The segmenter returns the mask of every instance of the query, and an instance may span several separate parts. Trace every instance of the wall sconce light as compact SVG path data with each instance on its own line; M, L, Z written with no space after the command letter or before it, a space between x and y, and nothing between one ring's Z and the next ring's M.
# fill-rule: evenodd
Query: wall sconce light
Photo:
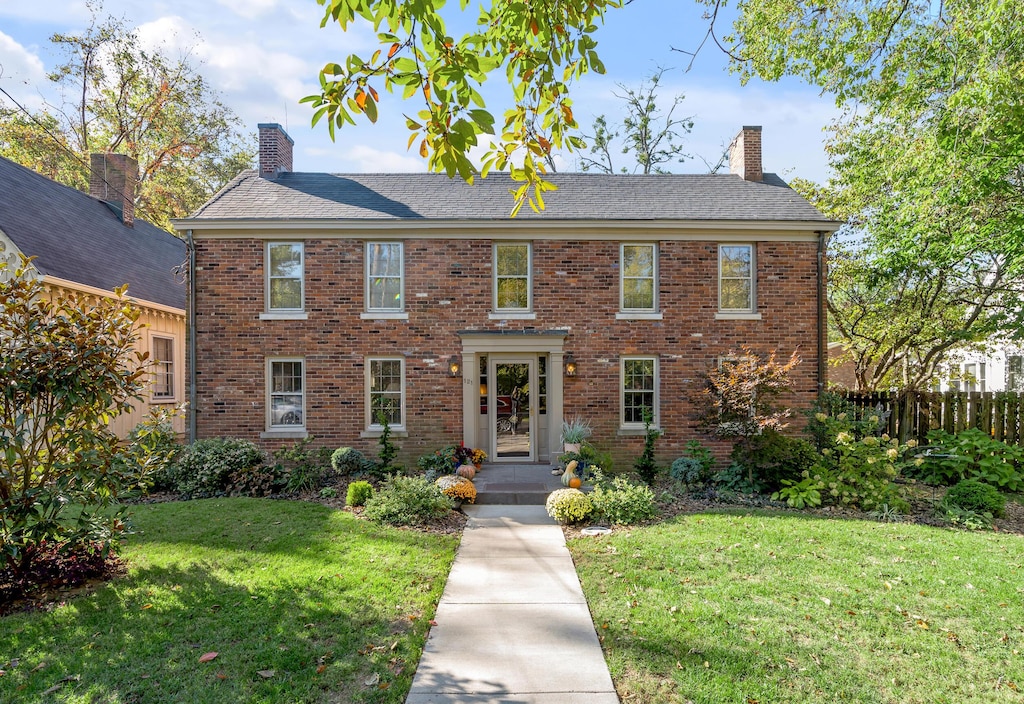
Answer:
M572 353L566 353L564 360L564 372L566 377L575 377L577 374L577 363Z
M481 384L480 387L480 396L482 397L486 397L488 392L488 388L486 384Z
M458 356L452 355L449 360L448 365L448 369L450 377L455 378L459 376L461 365Z

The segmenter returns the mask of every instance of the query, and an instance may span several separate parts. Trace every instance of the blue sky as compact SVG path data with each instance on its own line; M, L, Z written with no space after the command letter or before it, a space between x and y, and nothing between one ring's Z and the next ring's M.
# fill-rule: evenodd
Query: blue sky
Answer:
M106 0L102 14L123 17L138 28L141 42L162 45L172 53L189 47L203 74L253 135L259 122L281 122L295 141L296 171L362 172L423 171L426 164L414 153L406 150L408 135L401 112L419 109L394 99L382 105L382 116L376 126L344 127L332 144L323 125L310 128L311 110L297 100L316 91L318 70L328 61L339 61L352 51L371 53L375 39L368 27L344 34L336 25L320 29L321 7L311 0ZM686 139L686 150L695 157L672 170L695 173L707 171L699 156L713 162L742 125L762 125L764 168L788 179L798 176L822 182L828 175L823 129L839 114L832 99L795 80L769 84L755 82L741 87L738 76L727 72L725 57L712 45L705 46L689 72L683 72L690 58L672 48L695 49L706 29L701 7L686 0L637 0L622 9L611 12L596 38L608 74L588 76L574 88L575 116L587 128L598 113L617 120L619 106L612 93L618 83L633 87L659 66L671 68L662 78L662 100L681 92L686 96L676 114L694 117L695 128ZM56 100L44 75L60 60L47 38L55 32L74 33L86 28L90 17L84 0L63 0L57 13L53 3L0 0L0 85L24 104L37 109L45 98ZM500 116L500 90L487 90L489 107ZM559 170L577 170L572 154L559 159Z

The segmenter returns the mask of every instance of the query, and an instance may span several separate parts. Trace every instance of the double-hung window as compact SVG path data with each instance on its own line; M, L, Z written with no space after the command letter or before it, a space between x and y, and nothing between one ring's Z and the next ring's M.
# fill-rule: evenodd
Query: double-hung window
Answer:
M494 305L497 312L526 313L532 311L531 288L531 243L499 243L494 245Z
M367 242L366 247L366 308L368 312L400 313L404 311L404 277L403 246L401 242Z
M653 313L657 311L657 245L653 244L622 244L620 250L620 307L622 312Z
M366 396L367 427L371 430L382 429L381 414L391 428L405 428L404 377L404 360L400 358L368 358L366 367L367 371Z
M754 313L756 308L755 303L755 274L754 247L750 244L720 244L719 249L719 311L723 313Z
M151 356L153 360L153 367L154 381L152 393L152 400L156 402L163 402L174 401L175 395L174 338L153 334L151 338Z
M300 358L267 359L268 397L268 430L302 430L305 426L304 360Z
M621 362L621 426L627 429L643 429L645 411L650 413L653 427L659 424L658 412L658 373L657 357L622 357Z
M266 250L266 262L267 282L266 309L268 313L301 313L304 309L304 245L300 242L268 242Z
M1024 356L1020 355L1009 355L1007 359L1007 376L1006 387L1007 391L1016 391L1014 392L1024 391Z

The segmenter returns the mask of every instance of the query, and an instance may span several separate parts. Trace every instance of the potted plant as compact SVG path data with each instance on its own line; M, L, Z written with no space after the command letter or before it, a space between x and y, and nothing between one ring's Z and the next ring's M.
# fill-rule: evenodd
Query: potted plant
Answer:
M574 452L579 453L582 443L590 437L592 433L591 427L588 421L578 416L568 419L564 419L562 423L562 434L563 450L566 452Z

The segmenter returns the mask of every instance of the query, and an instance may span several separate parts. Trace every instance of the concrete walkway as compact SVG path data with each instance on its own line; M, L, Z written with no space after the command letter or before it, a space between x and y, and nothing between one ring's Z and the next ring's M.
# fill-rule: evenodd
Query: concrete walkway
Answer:
M561 530L541 506L511 505L465 506L469 520L442 598L406 704L619 704L578 579Z

